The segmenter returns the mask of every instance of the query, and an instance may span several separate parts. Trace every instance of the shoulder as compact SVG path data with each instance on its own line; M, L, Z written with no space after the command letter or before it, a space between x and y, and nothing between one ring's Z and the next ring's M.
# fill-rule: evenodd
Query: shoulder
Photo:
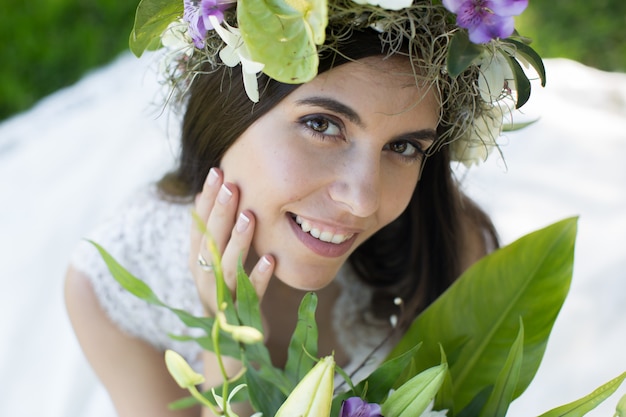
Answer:
M198 314L202 312L194 282L187 266L189 246L189 232L191 225L191 205L161 199L155 188L151 187L137 194L114 215L89 234L89 240L98 244L132 275L148 284L161 300L166 304ZM174 346L167 333L181 334L186 331L174 315L164 308L149 305L123 289L113 277L99 253L93 245L86 241L80 243L72 255L70 269L68 273L68 285L75 286L84 281L89 285L100 308L111 322L124 332L148 342L158 349Z

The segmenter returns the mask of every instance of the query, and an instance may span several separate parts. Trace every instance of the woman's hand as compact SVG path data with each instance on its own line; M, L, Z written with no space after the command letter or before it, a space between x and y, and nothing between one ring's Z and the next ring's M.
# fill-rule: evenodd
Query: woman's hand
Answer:
M195 209L201 221L205 223L208 231L215 243L222 258L221 262L224 278L227 286L233 295L236 285L236 274L240 255L245 264L251 244L255 226L255 218L251 211L239 209L239 190L233 183L224 183L223 174L218 168L212 168L209 172L201 193L196 196ZM207 238L195 222L192 222L189 264L206 314L213 316L218 309L216 295L216 287L215 278L211 265L215 262L207 245ZM274 270L274 259L269 255L262 255L249 274L249 278L259 298L261 300ZM204 260L208 265L203 266Z

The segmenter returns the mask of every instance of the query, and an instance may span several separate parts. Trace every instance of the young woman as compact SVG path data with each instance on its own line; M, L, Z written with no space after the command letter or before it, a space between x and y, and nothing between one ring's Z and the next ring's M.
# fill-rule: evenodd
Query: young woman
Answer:
M258 76L259 100L254 104L240 67L229 68L210 59L193 68L188 87L179 166L90 236L134 274L147 282L167 303L200 314L213 315L216 311L214 275L203 235L191 219L194 208L217 243L229 289L234 290L237 261L242 254L249 277L262 301L267 346L276 365L282 365L304 291L317 291L320 354L334 353L338 365L354 371L382 341L389 340L361 370L365 373L380 362L408 323L451 284L470 265L498 245L496 235L488 217L462 194L451 173L451 143L467 147L485 108L478 85L478 67L471 67L455 80L440 67L453 29L448 10L426 1L404 10L404 43L390 44L394 31L369 24L355 29L354 17L337 21L329 14L327 48L322 51L316 77L303 84L282 84L262 74ZM213 356L194 344L172 341L167 334L184 334L189 330L166 310L149 306L123 291L112 278L94 248L86 244L78 248L67 274L66 299L71 321L86 356L107 389L120 416L211 415L209 410L191 409L175 413L167 410L167 404L185 395L164 369L163 350L173 348L206 374L208 387L222 382ZM392 316L401 318L393 337ZM230 361L230 372L236 373L240 364ZM407 35L406 28L418 21L419 26ZM402 309L393 300L402 298Z

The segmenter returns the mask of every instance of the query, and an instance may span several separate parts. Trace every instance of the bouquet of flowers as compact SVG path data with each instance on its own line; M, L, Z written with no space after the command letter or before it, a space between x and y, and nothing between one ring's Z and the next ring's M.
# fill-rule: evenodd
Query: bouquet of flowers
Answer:
M219 361L225 356L241 359L244 369L230 380L224 371L224 384L202 393L196 387L205 380L175 351L166 351L165 360L169 371L179 385L190 392L192 396L171 404L174 409L199 403L213 409L215 414L236 417L230 405L236 401L249 400L258 416L291 417L297 416L320 417L417 417L422 415L473 416L504 416L511 402L527 388L539 367L551 329L568 292L572 275L577 218L569 218L530 234L480 260L463 274L445 293L417 317L386 360L364 380L354 384L346 373L336 365L333 356L317 357L316 295L309 292L301 302L297 324L289 346L288 359L284 370L273 366L264 343L259 301L241 265L237 276L236 304L225 286L219 262L214 265L220 309L215 317L198 317L163 303L145 283L129 273L101 247L94 242L115 278L127 291L148 302L171 310L189 327L202 329L205 335L198 337L172 337L198 343L205 349L215 352ZM614 393L626 377L626 371L583 398L544 413L541 417L582 416ZM339 391L334 386L336 372L346 381L346 389ZM626 414L626 395L617 406L616 417Z

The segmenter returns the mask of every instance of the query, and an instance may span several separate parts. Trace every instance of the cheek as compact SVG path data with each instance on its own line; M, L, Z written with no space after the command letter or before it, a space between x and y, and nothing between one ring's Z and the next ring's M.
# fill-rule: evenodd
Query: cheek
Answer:
M380 210L381 222L385 225L389 224L399 216L405 210L409 203L416 187L418 179L418 175L413 173L406 173L389 176L383 184Z

